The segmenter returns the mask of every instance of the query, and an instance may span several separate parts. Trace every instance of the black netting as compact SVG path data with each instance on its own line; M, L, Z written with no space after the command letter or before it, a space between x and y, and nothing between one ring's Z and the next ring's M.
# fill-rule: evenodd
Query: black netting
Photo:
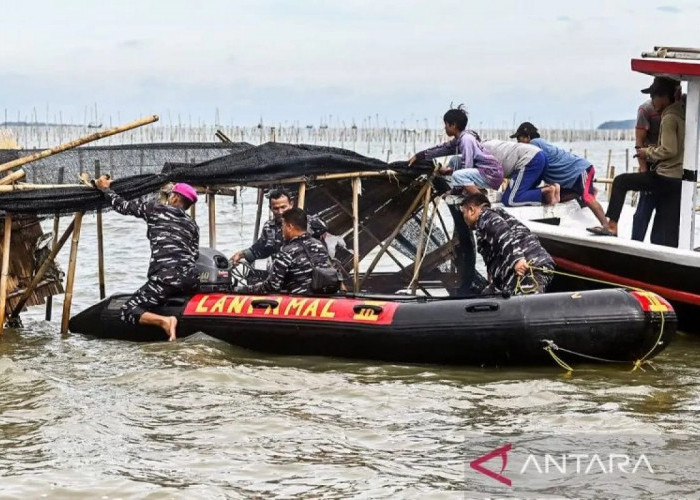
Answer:
M146 144L80 147L33 162L22 167L27 172L26 181L39 184L76 183L81 172L94 173L98 162L101 173L111 173L121 178L129 176L150 173L160 173L164 165L169 162L195 164L244 150L254 146L247 143L220 143L209 143ZM0 164L16 158L30 155L42 150L0 150ZM63 168L63 180L59 181L59 172Z
M128 200L157 191L160 186L168 182L187 182L202 186L225 183L273 182L291 177L362 171L379 171L389 169L414 177L421 172L430 170L430 165L415 166L409 169L404 161L390 164L341 149L328 147L269 143L256 147L239 143L235 144L217 144L214 150L220 153L229 153L224 156L196 164L166 162L160 173L124 175L125 172L143 170L143 166L133 155L172 157L174 151L183 151L170 145L151 145L155 151L140 150L141 146L91 148L91 155L81 157L79 153L75 153L73 158L52 163L53 173L44 175L56 175L61 166L65 167L64 183L75 183L81 171L93 172L94 167L84 168L88 157L94 160L106 155L114 160L118 152L122 151L121 162L134 157L134 163L110 168L101 163L100 173L110 173L118 178L113 184L113 189ZM81 186L54 189L10 192L0 195L0 210L15 213L32 213L45 215L95 210L104 207L104 201L100 192ZM70 153L66 152L55 156L60 157ZM55 178L48 183L56 183ZM191 153L192 149L183 148Z

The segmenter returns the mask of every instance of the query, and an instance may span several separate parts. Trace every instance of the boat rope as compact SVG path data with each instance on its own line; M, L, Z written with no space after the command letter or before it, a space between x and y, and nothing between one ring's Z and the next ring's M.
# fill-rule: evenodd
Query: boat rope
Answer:
M630 289L638 292L651 293L646 290L636 287L631 287L616 283L574 274L547 268L533 266L532 262L528 262L530 277L535 283L534 271L536 270L546 274L555 274L585 280L596 283L614 286L619 288ZM559 347L552 340L543 340L547 344L544 348L552 357L557 364L566 370L569 374L574 371L570 366L563 362L559 357L555 355L554 350L564 352L587 359L603 362L614 363L627 363L630 361L612 360L606 359L588 355ZM663 311L659 311L660 321L659 334L652 346L643 356L633 362L632 373L638 369L645 371L642 365L646 364L653 369L655 369L649 358L659 345L663 344L663 338L665 327L665 315ZM523 277L519 276L516 285L516 293L518 293L521 281ZM520 294L532 293L532 291L524 291L520 287Z

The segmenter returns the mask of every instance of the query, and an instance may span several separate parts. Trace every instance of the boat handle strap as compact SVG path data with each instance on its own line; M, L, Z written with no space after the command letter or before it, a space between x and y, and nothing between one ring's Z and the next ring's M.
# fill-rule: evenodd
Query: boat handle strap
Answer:
M465 308L467 312L483 312L496 311L499 309L499 305L496 303L482 303L478 304L470 305Z
M276 308L279 306L279 302L277 300L269 299L256 299L251 302L251 306L254 308Z
M362 312L364 310L369 310L376 314L382 313L383 309L381 306L369 304L358 304L353 307L353 311L358 314Z

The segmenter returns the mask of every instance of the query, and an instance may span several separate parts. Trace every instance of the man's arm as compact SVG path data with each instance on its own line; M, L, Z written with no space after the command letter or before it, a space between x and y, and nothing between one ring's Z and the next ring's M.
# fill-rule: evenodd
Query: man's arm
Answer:
M440 145L416 153L408 162L409 166L416 161L426 159L431 159L455 154L458 142L458 138L454 138L449 141Z
M655 161L659 161L675 157L678 153L679 148L678 141L677 128L679 125L671 114L662 118L661 128L661 132L659 140L660 144L656 147L650 147L638 150L647 158Z
M650 124L649 119L643 105L638 108L637 120L635 128L635 149L640 149L646 146L646 140ZM637 158L640 172L648 172L648 166L644 155L637 154Z
M238 291L246 293L263 293L280 292L285 281L286 275L293 261L291 255L285 252L280 252L273 262L272 267L268 276L263 282L250 286L241 287Z
M635 128L635 148L643 148L644 146L648 131L645 129ZM648 165L644 156L638 154L637 157L640 172L648 172Z
M146 219L152 207L153 203L147 202L140 200L134 200L128 201L121 197L111 189L112 180L103 176L95 181L95 186L102 191L112 207L115 211L123 215L129 215L140 218Z

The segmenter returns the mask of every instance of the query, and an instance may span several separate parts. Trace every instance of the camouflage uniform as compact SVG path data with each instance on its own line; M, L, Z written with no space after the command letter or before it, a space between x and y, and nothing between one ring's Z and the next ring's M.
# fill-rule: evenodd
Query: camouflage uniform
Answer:
M265 259L269 257L275 257L285 243L282 234L281 223L272 218L266 222L263 226L261 235L255 243L250 247L243 251L244 257L249 263L259 259ZM308 230L311 236L316 239L321 239L322 235L327 231L327 227L323 221L316 216L308 216Z
M105 194L113 209L120 214L133 216L143 219L147 222L147 235L150 241L151 255L148 271L148 281L131 296L121 309L121 319L135 326L144 312L165 303L168 298L194 289L198 280L198 273L195 265L199 255L199 229L196 223L179 207L152 202L145 202L138 200L126 201L111 190L106 190Z
M529 229L501 208L488 208L484 207L476 223L477 247L485 262L492 285L499 290L515 294L526 292L543 293L551 280L552 275L538 270L528 271L521 279L520 288L516 287L518 278L514 268L516 262L523 258L532 266L554 270L554 260L541 245L537 236L531 233Z
M308 233L304 234L291 239L284 245L276 255L273 261L269 276L262 282L254 285L238 287L236 291L244 293L261 293L284 292L295 294L309 294L312 277L312 272L315 267L331 267L328 253L325 245L318 240L311 237Z

